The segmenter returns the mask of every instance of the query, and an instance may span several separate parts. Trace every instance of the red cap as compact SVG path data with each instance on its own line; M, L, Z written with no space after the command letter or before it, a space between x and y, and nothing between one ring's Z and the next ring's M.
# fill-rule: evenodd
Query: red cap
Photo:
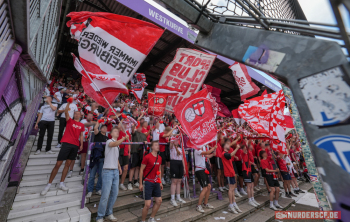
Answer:
M69 103L72 103L73 102L73 98L71 97L67 99L68 104Z

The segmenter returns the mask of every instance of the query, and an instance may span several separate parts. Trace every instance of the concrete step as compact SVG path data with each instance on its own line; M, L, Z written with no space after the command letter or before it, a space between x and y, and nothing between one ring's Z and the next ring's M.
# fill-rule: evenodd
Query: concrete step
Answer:
M51 169L52 171L52 169L56 163L50 163L52 164L42 165L37 165L31 166L27 166L25 170L29 171L47 169ZM74 168L77 167L79 167L80 166L78 160L77 163L74 164ZM61 167L63 170L64 163L63 163Z
M32 158L34 159L29 159L27 163L27 167L32 166L49 165L55 165L57 161L57 158L48 158L36 159ZM80 162L80 160L76 160L75 162L76 164ZM45 153L40 153L40 155L48 155ZM64 160L62 166L66 163L65 162Z
M19 186L22 187L29 187L42 185L46 185L48 182L48 178L46 179L36 180L38 179L27 181L22 181ZM82 175L80 176L73 176L70 178L66 178L65 181L66 182L81 181L82 179ZM60 182L60 178L55 178L52 183L53 185L58 183Z
M30 215L34 215L52 211L61 210L66 210L69 208L67 207L79 206L81 203L81 194L77 193L78 194L66 195L61 197L59 196L50 199L49 201L45 202L39 202L35 201L30 204L15 207L13 206L8 217L8 219L12 219L17 218L26 217Z
M56 148L55 146L51 146L51 151L57 153L59 153L61 148ZM43 146L41 150L40 154L37 155L45 154L45 155L47 154L45 149L47 148ZM37 147L33 147L31 151L30 155L35 155L36 150L37 152Z
M91 215L90 211L86 208L80 209L80 207L79 207L73 206L75 207L68 207L67 210L60 210L48 212L43 213L19 218L9 219L6 221L11 222L90 222L91 220Z
M26 175L22 177L22 181L27 181L42 180L46 179L48 180L50 176L50 174L44 174L40 175ZM75 171L75 173L73 170L72 176L79 176L79 171ZM56 179L60 179L62 175L61 173L58 173L55 178Z
M57 140L53 140L51 144L52 146L56 146L58 144L58 140L56 139ZM43 141L43 147L46 147L47 141L45 141L47 140ZM34 143L33 147L36 147L38 143L36 139L36 141ZM58 137L58 133L57 135L54 135L54 138L57 138Z
M52 158L56 158L57 160L58 153L59 152L57 152L53 154L47 154L44 152L43 152L38 155L30 154L29 159L39 159Z
M18 188L18 194L16 195L20 195L20 196L39 193L45 188L47 184L42 184L44 185L40 185L28 187L22 187ZM82 181L69 181L65 183L68 188L74 187L78 187L79 185L83 185ZM60 183L55 183L57 184L52 184L50 189L47 195L45 196L50 196L50 194L48 194L52 191L53 192L58 188L58 184Z
M39 168L41 169L33 170L29 169L29 170L26 168L23 174L24 175L35 175L50 174L52 170L53 167L49 165L43 165L46 167L37 166L33 166L33 168ZM78 166L74 166L73 171L77 171L76 172L80 171L80 167ZM58 172L62 172L64 168L62 165L58 171Z

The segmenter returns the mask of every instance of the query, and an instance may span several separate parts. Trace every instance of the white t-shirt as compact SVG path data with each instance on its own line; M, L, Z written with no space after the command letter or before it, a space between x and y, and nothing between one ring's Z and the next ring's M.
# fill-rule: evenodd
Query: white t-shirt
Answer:
M115 142L114 138L107 140L105 148L105 157L104 162L103 169L118 169L119 157L119 146L115 147L110 147L109 144L111 142Z
M162 122L162 124L160 124L159 129L160 133L161 133L165 130L165 126Z
M68 113L69 113L70 118L74 119L73 118L74 116L74 112L77 111L78 111L78 109L76 105L72 103L71 103L69 107ZM65 110L66 107L68 103L64 103L59 109L60 110ZM64 111L61 115L61 118L66 118L65 115Z
M86 106L85 109L89 111L90 113L91 111L91 106ZM94 113L99 114L97 108L96 110L95 108Z
M46 87L45 86L45 91L44 95L46 96L50 96L50 92L48 88Z
M93 128L93 126L86 127L86 125L84 128L85 130L83 134L84 142L88 141L88 136L89 136L91 131ZM80 122L84 124L89 122L85 119L81 120Z
M62 104L60 103L62 103L62 99L63 93L62 95L60 91L57 92L53 95L57 95L55 96L61 101L58 102L54 97L52 101L54 103Z
M42 121L55 121L55 112L57 111L53 111L51 107L46 103L40 108L39 113L43 113L41 120ZM57 107L57 104L51 104L56 107Z
M196 148L194 152L195 162L195 171L204 170L206 169L205 161L205 157L202 155L200 154L205 151L200 150L196 150Z
M159 141L160 130L159 129L155 129L153 132L152 137L153 135L153 141Z

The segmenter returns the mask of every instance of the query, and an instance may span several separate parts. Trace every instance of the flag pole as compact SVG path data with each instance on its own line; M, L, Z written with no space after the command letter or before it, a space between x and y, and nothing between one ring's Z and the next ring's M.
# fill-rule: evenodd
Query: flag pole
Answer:
M99 88L92 79L89 74L85 69L78 59L76 56L76 58L77 60L82 69L83 69L90 80L98 91L98 92L104 99L108 105L109 107L115 115L119 122L120 123L122 123L121 121L114 110L114 109L108 101L100 90ZM124 128L123 124L121 124L122 129L125 131L126 135L127 135L126 129ZM129 138L128 141L130 141Z

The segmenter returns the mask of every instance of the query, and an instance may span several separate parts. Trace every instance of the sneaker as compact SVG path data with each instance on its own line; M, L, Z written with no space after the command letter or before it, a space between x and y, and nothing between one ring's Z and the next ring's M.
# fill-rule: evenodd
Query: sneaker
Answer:
M197 205L196 210L201 213L205 213L205 212L202 207L201 205Z
M138 188L139 186L139 182L137 182L134 184L135 185L133 186Z
M100 196L102 195L102 194L101 190L100 190L95 193Z
M296 197L298 196L293 193L291 192L290 191L289 195L295 197Z
M256 185L254 188L255 191L259 191L260 189L260 187L259 189Z
M133 187L131 183L129 183L128 186L128 190L133 190Z
M237 212L241 213L243 212L239 209L238 205L234 205L234 209L235 208Z
M186 202L186 201L180 198L179 198L175 201L182 203L180 204L185 204Z
M294 190L294 194L299 194L299 190Z
M242 197L242 196L239 192L235 192L235 196L238 197Z
M239 191L241 195L247 195L247 194L243 189Z
M39 150L38 150L33 154L35 155L39 155L41 151Z
M162 180L161 179L163 186L167 184L166 183L164 179L163 177Z
M209 204L204 204L203 202L202 206L205 208L210 209L214 209L214 207L208 203Z
M149 217L148 222L156 222L154 218L150 218Z
M305 193L305 191L299 189L298 192L299 193Z
M127 189L124 184L120 184L119 188L124 191L128 190Z
M40 194L41 196L45 196L49 190L50 189L46 189L46 187Z
M252 201L258 206L261 205L255 200Z
M292 198L290 194L288 192L287 194L286 192L285 197L290 198Z
M88 192L86 196L88 198L90 198L92 196L92 192Z
M46 154L54 154L56 153L51 150L48 151L46 151Z
M73 171L69 171L67 177L67 178L71 178L72 176Z
M105 220L102 218L96 221L97 222L103 222Z
M229 189L228 188L224 186L223 189L228 191Z
M221 192L222 192L226 191L222 188L224 187L219 187L219 189L217 189Z
M249 201L248 204L254 207L258 207L257 206L253 201Z
M275 211L279 210L273 205L270 205L270 209L274 210Z
M61 144L57 144L56 148L61 148Z
M284 207L281 206L277 203L273 205L277 208L283 209L282 208Z
M229 211L235 213L233 214L238 214L238 213L235 209L234 207L230 207L229 205L228 210Z
M112 214L111 214L105 218L108 218L106 219L113 221L117 221L117 218Z
M176 199L171 199L170 202L171 205L175 207L177 207L178 206L175 200Z
M79 175L83 175L84 173L84 169L82 169L79 171Z
M63 185L59 185L59 189L64 190L62 191L67 191L70 189L64 185L66 184L61 184Z

